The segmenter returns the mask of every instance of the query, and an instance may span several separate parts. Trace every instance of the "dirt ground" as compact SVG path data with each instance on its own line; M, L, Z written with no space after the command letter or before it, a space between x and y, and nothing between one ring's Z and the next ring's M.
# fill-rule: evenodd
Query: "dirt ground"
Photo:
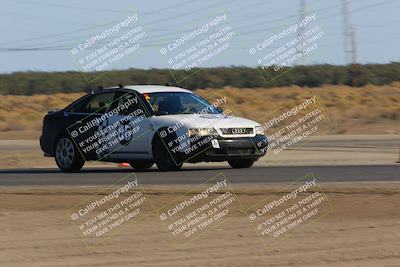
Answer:
M0 225L1 229L0 258L0 266L309 266L400 266L400 211L398 207L400 200L400 182L392 183L330 183L322 184L322 190L331 204L332 212L315 222L300 229L294 234L286 237L278 242L262 242L248 221L247 214L238 211L231 214L224 222L193 241L179 243L178 249L173 244L165 226L160 222L159 215L154 209L158 209L170 200L175 199L192 188L188 186L149 186L144 189L153 206L142 210L149 215L141 220L128 225L120 231L93 247L87 248L66 212L69 208L103 189L94 187L44 187L40 188L26 187L14 187L0 188ZM253 184L233 187L237 197L244 207L249 207L286 186L282 184Z

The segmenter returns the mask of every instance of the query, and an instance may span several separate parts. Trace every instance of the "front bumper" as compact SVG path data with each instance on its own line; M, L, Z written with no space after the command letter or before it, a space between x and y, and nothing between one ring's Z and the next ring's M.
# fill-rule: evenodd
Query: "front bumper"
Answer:
M213 148L211 141L206 150L199 153L190 158L187 162L193 163L203 161L225 161L233 159L249 159L256 160L265 155L268 144L268 140L266 136L261 135L257 135L254 137L230 138L215 138L218 140L219 148Z

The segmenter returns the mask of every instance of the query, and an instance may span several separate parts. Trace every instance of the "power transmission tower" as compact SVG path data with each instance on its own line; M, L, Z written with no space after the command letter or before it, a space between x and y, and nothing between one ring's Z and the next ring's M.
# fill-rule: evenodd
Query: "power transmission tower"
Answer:
M355 87L357 86L357 54L356 35L356 30L354 26L352 26L351 31L351 40L352 48L351 46L352 58L352 86Z
M343 34L344 64L347 65L351 63L351 83L353 87L357 87L357 47L356 34L356 30L354 26L350 21L349 4L349 0L342 0L342 5L343 27Z
M354 26L351 22L349 10L349 0L342 0L342 7L343 27L343 31L344 37L343 41L344 51L344 64L347 65L351 63L352 68L351 69L352 86L354 87L357 86L356 80L357 66L357 50L356 35L356 31Z
M349 0L342 0L342 8L343 28L343 36L344 60L344 64L346 65L350 63L351 59L351 48L350 50L351 44L351 25L349 12L348 10Z
M299 45L301 49L298 49L297 53L298 53L300 58L299 59L296 63L296 65L300 65L300 63L304 63L305 62L304 55L304 40L303 36L305 31L304 27L300 27L297 32L297 36L298 40L301 40ZM306 14L306 0L300 0L299 15L299 21L301 21L305 18Z

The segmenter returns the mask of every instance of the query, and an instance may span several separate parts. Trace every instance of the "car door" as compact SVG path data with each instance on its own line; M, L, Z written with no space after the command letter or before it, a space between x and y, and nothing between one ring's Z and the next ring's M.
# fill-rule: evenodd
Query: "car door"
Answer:
M120 91L113 107L114 110L119 110L119 114L110 119L109 123L114 125L113 129L117 131L119 140L118 145L114 146L109 158L114 159L147 159L151 158L150 132L152 131L152 127L149 116L147 114L139 95L135 92Z
M66 110L65 116L71 123L67 130L85 160L99 160L104 158L108 153L108 149L102 149L104 146L104 134L106 133L99 134L99 131L109 124L108 117L104 115L110 110L115 100L117 93L116 91L105 91L95 93L75 105L67 111Z

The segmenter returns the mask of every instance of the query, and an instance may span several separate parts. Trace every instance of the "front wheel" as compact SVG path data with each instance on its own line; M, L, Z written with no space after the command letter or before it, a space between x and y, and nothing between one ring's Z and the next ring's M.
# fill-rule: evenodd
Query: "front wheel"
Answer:
M181 163L177 165L167 149L166 145L164 144L160 138L158 138L154 141L153 146L153 155L154 161L160 171L176 171L181 169L182 165Z
M228 161L229 165L233 168L247 168L251 167L254 163L256 161L249 159L244 159L240 160L241 159L237 160L230 160Z
M84 160L70 139L66 137L62 137L58 139L56 144L55 155L55 160L57 165L61 171L66 172L76 172L80 170L83 166L85 161Z
M130 161L129 163L133 169L143 171L141 170L146 170L150 168L154 165L154 162L150 161Z

